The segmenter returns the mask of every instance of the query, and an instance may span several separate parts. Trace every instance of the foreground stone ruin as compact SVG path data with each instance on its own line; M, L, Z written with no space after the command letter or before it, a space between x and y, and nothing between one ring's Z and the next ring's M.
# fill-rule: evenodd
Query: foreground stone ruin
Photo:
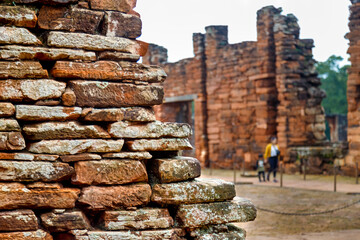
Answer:
M167 49L151 44L143 62L162 65L169 76L165 85L165 103L156 109L157 116L162 120L187 122L194 125L195 135L196 156L204 166L210 166L220 168L230 168L240 164L244 159L247 167L255 165L258 154L263 152L271 136L277 136L279 140L279 146L289 169L294 167L294 161L291 155L291 148L301 146L322 146L326 140L325 131L325 117L321 102L326 95L319 87L321 83L314 66L315 62L312 56L313 39L299 39L300 30L296 17L291 14L282 16L280 9L269 6L259 10L257 14L257 41L250 41L233 44L228 44L228 30L226 26L212 26L206 27L206 34L197 33L193 34L193 41L195 57L181 60L175 63L167 63ZM193 102L195 111L191 112ZM194 113L194 120L190 117Z
M0 7L0 176L0 239L35 240L58 240L172 239L245 239L245 231L229 223L252 221L256 216L256 209L252 203L236 196L234 184L218 180L197 179L200 175L200 162L194 158L180 156L179 151L193 149L188 139L193 132L188 124L158 122L151 106L163 103L163 87L158 84L165 80L166 74L161 68L137 63L139 57L146 53L147 44L136 40L141 33L141 21L138 13L133 10L137 0L14 0L1 2Z

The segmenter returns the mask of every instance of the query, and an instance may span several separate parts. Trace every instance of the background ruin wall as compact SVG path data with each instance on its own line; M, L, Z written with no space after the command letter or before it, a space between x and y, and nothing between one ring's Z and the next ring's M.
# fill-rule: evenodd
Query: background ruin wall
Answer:
M258 154L262 153L271 136L277 136L279 140L279 145L286 162L295 161L288 151L289 147L300 146L322 145L325 140L325 117L321 102L326 94L319 88L320 81L315 70L312 54L313 40L307 39L299 39L299 27L296 19L293 15L281 16L281 10L273 7L265 7L257 12L257 41L251 41L234 44L228 44L228 31L226 26L212 26L206 27L206 34L197 33L193 35L193 41L195 57L182 60L175 63L167 63L167 49L151 44L147 54L143 59L144 63L162 65L168 75L167 83L165 87L165 104L156 108L156 113L159 118L165 121L184 121L194 125L195 137L196 156L204 166L209 166L210 160L213 167L230 168L244 160L248 167L254 164ZM193 119L179 117L182 110L186 116L190 115L193 106Z

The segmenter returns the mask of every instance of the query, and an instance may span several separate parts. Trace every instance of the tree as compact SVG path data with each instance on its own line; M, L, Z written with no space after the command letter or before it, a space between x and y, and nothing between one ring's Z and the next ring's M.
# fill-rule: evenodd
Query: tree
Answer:
M339 56L332 55L324 62L319 62L315 65L321 79L322 84L321 88L325 90L328 96L323 100L322 104L325 110L326 114L347 114L347 94L346 96L347 88L347 80L348 76L347 71L349 65L345 65L340 67L339 63L344 59Z

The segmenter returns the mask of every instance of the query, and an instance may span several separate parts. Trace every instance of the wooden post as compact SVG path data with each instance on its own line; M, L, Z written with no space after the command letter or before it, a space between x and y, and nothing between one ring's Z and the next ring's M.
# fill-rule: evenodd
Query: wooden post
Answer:
M359 170L358 172L359 168L358 162L356 162L355 165L355 170L356 184L359 184Z
M303 180L306 181L306 173L307 163L307 159L303 159L303 172L304 176L303 174Z
M280 162L280 187L283 187L283 162Z
M210 158L209 161L209 166L210 170L209 174L211 177L213 173L212 170L212 162Z
M236 166L236 161L234 158L233 163L233 175L234 173L233 177L234 185L236 185L236 173L237 175Z
M338 191L337 190L337 185L336 187L337 183L337 169L335 161L334 164L334 192Z

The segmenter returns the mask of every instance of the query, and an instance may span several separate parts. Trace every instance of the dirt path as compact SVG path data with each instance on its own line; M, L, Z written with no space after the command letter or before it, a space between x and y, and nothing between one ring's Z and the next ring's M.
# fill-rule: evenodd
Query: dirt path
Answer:
M341 192L333 193L331 185L331 178L316 176L310 177L305 183L301 180L301 176L289 176L286 180L286 187L280 188L278 184L272 183L258 183L257 178L241 178L237 177L237 181L254 183L252 184L246 184L236 185L237 195L249 199L258 207L285 212L295 213L314 212L323 211L339 207L360 200L360 195L350 195L345 193L350 192L360 192L359 185L348 183L349 179L341 179L338 188ZM351 240L355 240L360 239L360 203L349 208L327 214L311 216L298 216L278 215L258 210L258 214L257 219L253 222L238 225L247 231L247 240L336 240L342 239ZM202 177L222 178L223 180L233 181L233 176L231 171L220 171L212 176L204 175Z

